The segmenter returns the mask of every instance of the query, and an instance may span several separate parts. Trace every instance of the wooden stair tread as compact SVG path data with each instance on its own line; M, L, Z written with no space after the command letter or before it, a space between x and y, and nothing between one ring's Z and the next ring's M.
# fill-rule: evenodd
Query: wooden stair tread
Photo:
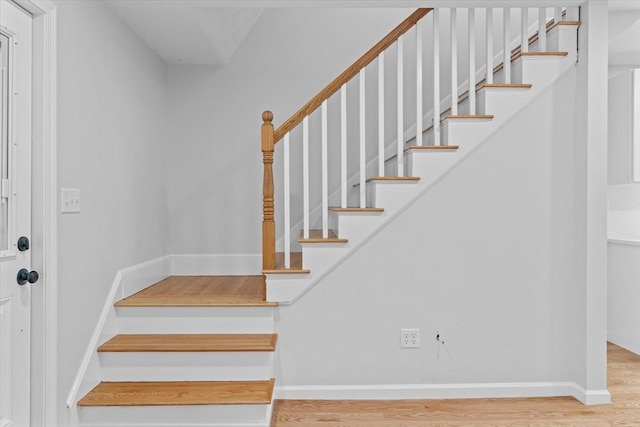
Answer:
M423 146L411 146L407 147L404 151L414 150L423 151L421 150L428 151L456 150L460 148L459 147L458 145L449 145L447 146L443 145L435 146L425 145Z
M185 405L206 405L271 404L275 380L271 379L266 381L190 381L168 382L101 382L78 402L78 406L162 406Z
M447 115L443 120L442 118L443 122L445 120L468 119L489 120L493 119L495 115Z
M382 177L376 176L367 179L365 183L374 182L416 182L420 180L420 177L386 177L388 176ZM360 183L357 183L352 186L356 187L360 186Z
M568 52L534 52L528 51L530 52L519 52L511 57L512 62L520 58L521 57L537 57L535 56L546 57L550 56L553 57L563 57L568 55Z
M119 334L97 348L97 352L225 352L240 351L244 352L261 351L274 351L277 339L277 334Z
M346 243L349 241L346 239L338 238L332 230L328 230L328 238L322 238L322 230L309 230L309 238L303 238L304 231L301 231L300 236L299 243Z
M345 208L337 207L330 207L329 210L336 212L359 213L357 212L368 213L379 213L384 212L384 208L374 208L368 207L370 208L349 207Z
M278 304L265 301L266 290L264 276L172 276L157 283L141 291L115 303L115 307L209 307L232 306L274 306Z
M484 83L476 90L478 91L483 88L532 88L533 85L530 83L489 83Z
M287 269L284 266L284 252L276 252L276 269L263 270L263 274L309 274L310 270L302 268L302 252L291 252L291 267Z

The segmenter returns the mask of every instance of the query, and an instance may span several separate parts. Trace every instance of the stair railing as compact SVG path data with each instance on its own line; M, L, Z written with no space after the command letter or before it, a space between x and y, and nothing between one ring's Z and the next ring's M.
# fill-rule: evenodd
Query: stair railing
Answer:
M276 236L273 163L275 144L283 140L283 224L283 259L278 268L290 269L291 265L290 133L302 123L302 239L310 239L310 187L309 118L320 107L321 121L321 157L320 162L321 200L319 204L323 239L329 238L328 217L329 213L328 114L328 100L340 91L340 101L340 176L339 195L341 208L347 208L349 192L347 166L347 84L358 76L359 100L358 105L359 141L357 181L353 187L357 188L357 203L360 208L367 208L366 178L368 169L379 177L392 176L405 177L403 154L408 145L442 145L440 120L442 116L476 115L476 101L475 94L478 85L499 83L505 84L513 83L511 62L516 55L523 55L533 48L538 52L547 52L557 48L547 35L550 30L563 20L577 20L578 8L546 7L497 8L422 8L415 11L275 130L272 113L266 110L262 116L261 146L264 166L262 239L263 269L268 272L276 269ZM365 149L367 137L365 69L377 59L377 98L378 103L377 132L377 152L368 162ZM391 46L395 46L397 71L395 140L389 144L385 137L385 56ZM431 96L423 96L423 17L432 15L430 38L432 53L430 60ZM409 40L414 44L415 84L405 85L405 65L404 44L406 33L413 29L415 39ZM405 95L406 91L415 92L415 121L407 128L405 120ZM442 61L441 25L449 26L449 42L448 61ZM468 66L465 71L457 69L461 52L465 53ZM466 38L458 37L463 27L458 25L459 17L466 26ZM451 83L445 97L441 97L442 83ZM484 51L482 63L477 67L479 47ZM461 85L458 76L462 73L467 79ZM520 24L511 21L514 14L520 18ZM513 27L518 27L519 34L515 37ZM431 125L425 130L424 122ZM501 47L496 49L498 39ZM461 51L460 44L467 48Z

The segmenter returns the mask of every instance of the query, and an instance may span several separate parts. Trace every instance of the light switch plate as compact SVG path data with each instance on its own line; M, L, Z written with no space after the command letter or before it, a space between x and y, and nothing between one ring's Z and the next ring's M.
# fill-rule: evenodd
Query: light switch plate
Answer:
M61 188L61 213L80 213L80 189L65 188Z

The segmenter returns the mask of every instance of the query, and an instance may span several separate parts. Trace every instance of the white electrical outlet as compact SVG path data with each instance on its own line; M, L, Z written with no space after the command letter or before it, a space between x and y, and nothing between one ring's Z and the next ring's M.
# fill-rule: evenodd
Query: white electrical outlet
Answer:
M401 341L400 343L402 348L416 348L420 347L420 329L401 329Z

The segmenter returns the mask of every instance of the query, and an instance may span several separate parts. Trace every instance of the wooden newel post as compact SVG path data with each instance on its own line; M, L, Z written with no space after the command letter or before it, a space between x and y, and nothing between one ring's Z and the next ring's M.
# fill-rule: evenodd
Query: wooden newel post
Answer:
M273 118L272 112L268 111L264 111L262 115L263 122L261 130L261 149L263 153L264 176L263 179L263 207L262 240L263 270L275 269L276 263L275 232L274 203L273 163L274 149L274 130L272 122Z

